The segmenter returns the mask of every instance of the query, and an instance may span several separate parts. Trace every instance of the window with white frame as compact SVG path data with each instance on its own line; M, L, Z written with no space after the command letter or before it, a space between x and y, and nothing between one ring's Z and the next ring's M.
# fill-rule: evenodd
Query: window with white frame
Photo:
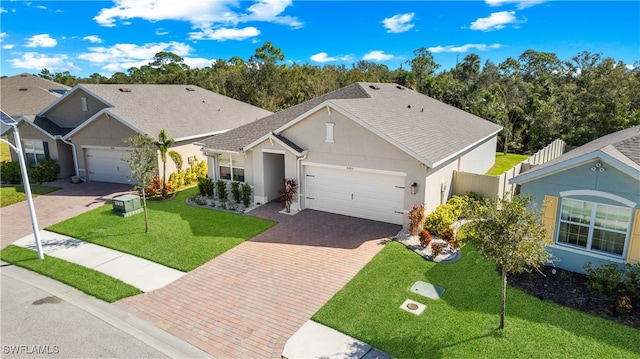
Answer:
M569 245L582 248L586 250L617 256L623 256L631 215L631 209L629 208L590 202L575 199L565 198L562 202L558 236L557 243Z
M241 155L224 154L220 154L218 158L219 171L220 173L220 178L224 180L231 180L235 181L244 182L245 181L244 168L244 157Z
M44 161L48 158L47 143L41 140L27 139L22 140L24 154L26 163L31 164L37 164Z

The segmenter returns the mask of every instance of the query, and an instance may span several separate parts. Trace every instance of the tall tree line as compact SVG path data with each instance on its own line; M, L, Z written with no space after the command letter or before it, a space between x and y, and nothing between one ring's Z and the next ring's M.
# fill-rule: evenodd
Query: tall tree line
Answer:
M333 65L286 64L283 52L268 41L246 60L238 57L217 60L208 67L191 69L180 56L170 52L159 52L148 65L130 68L127 72L116 72L109 78L96 73L86 78L79 78L67 72L53 73L44 68L39 76L70 86L80 83L165 84L192 84L271 111L278 111L356 82L378 82L397 83L496 123L504 127L499 137L499 150L520 153L533 153L557 138L563 138L569 145L578 146L609 133L640 124L640 63L628 68L626 63L609 58L604 58L598 53L582 52L567 60L561 60L553 53L527 50L517 58L508 58L498 65L488 60L482 64L480 56L473 53L466 56L453 68L436 72L440 67L426 48L420 48L413 51L414 58L406 61L406 66L391 71L387 66L366 61L359 61L351 66Z

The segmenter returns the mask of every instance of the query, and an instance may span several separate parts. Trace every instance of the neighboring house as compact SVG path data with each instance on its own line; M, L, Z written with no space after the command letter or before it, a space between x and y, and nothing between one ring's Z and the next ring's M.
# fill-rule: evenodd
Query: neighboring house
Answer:
M613 262L621 264L640 262L640 125L598 138L557 158L513 178L510 182L520 184L520 194L531 194L537 203L543 210L543 222L554 243L550 248L555 258L554 263L558 267L576 272L585 273L584 266L589 262L595 264Z
M23 116L33 121L35 118L36 114L59 98L70 89L70 87L30 74L25 73L0 79L0 106L4 112L14 118L19 118Z
M171 150L181 153L185 167L194 156L202 154L193 143L272 114L270 112L196 86L187 85L81 84L71 89L53 103L38 112L33 121L24 117L19 120L19 130L27 152L32 151L35 158L53 158L60 164L60 178L76 175L85 180L119 183L128 183L129 167L122 159L128 157L127 144L122 140L139 132L156 139L161 129L165 129L168 136L176 141ZM173 162L167 157L167 176L176 169ZM161 162L159 157L158 164L161 171Z
M284 178L296 179L299 184L299 193L291 208L298 210L306 208L403 225L408 210L414 205L425 203L427 211L431 211L450 196L453 170L483 173L494 165L497 133L502 129L495 124L396 84L378 83L356 83L276 113L260 120L210 138L202 142L204 152L209 158L209 169L211 178L246 182L254 187L254 202L263 203L279 198Z

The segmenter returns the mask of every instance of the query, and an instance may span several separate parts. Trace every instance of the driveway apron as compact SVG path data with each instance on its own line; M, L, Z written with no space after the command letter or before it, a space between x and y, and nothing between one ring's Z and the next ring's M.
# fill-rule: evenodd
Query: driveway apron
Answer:
M252 211L250 215L277 220L277 225L250 240L239 245L203 265L177 281L161 289L121 300L115 304L133 315L146 320L218 358L280 358L286 341L378 252L389 237L398 233L400 226L309 210L302 211L294 216L278 213L279 203L269 203Z
M50 194L39 196L33 199L38 226L40 230L46 227L76 216L100 206L106 203L114 197L131 191L131 185L96 182L89 182L77 184L72 184L69 178L65 178L46 184L62 188ZM21 238L33 233L31 220L27 202L23 201L0 209L0 227L1 247L3 248Z

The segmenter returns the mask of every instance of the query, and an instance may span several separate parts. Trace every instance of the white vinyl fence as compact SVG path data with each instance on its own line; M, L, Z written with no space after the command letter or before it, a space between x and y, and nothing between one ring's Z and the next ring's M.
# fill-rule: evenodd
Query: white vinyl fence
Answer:
M564 153L566 148L566 144L562 139L557 139L533 155L518 164L499 176L494 176L454 171L452 191L454 195L463 195L467 192L474 192L479 195L487 198L504 197L505 193L512 195L518 193L517 185L509 185L508 180L530 169L535 166L546 162L558 157Z

